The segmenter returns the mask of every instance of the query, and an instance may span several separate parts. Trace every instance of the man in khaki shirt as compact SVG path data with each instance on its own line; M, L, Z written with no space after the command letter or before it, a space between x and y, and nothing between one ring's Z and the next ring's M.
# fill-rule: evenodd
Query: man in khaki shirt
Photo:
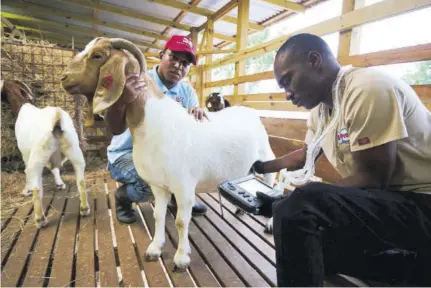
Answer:
M323 286L324 276L339 273L367 279L402 284L431 286L431 189L431 115L410 86L373 68L351 68L342 73L339 64L324 41L315 35L307 34L298 34L285 42L276 55L274 66L275 77L280 87L284 88L288 99L294 104L311 110L304 148L268 162L255 162L254 167L257 173L273 173L285 168L290 171L302 168L305 162L307 148L317 130L319 121L323 121L325 129L335 116L334 125L322 139L320 156L323 152L330 162L343 178L333 185L321 183L309 183L278 199L272 199L262 193L258 194L267 205L262 211L273 218L278 286ZM389 258L388 251L407 251L411 258L397 257ZM335 88L340 90L338 102L334 103ZM319 114L321 104L324 113L320 119ZM412 259L411 265L407 265L406 259ZM335 104L339 104L338 112L334 110ZM340 78L339 87L334 83ZM376 257L381 254L388 257Z

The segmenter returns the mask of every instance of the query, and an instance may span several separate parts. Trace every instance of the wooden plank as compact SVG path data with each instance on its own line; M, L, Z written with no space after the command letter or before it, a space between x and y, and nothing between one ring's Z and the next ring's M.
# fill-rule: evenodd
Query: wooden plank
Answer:
M250 0L239 0L238 7L238 22L236 34L236 48L238 51L247 48L248 40L248 31L250 15ZM246 71L246 61L242 60L238 60L240 61L235 61L235 78L245 75ZM233 89L234 98L238 98L236 95L244 94L244 84L234 84L234 91Z
M14 243L17 239L22 231L23 226L27 220L31 220L32 214L31 214L33 207L31 204L26 204L28 205L21 206L10 221L10 222L6 227L1 233L1 262L2 268L6 262L10 252L12 252L12 250Z
M209 88L227 86L232 85L241 84L249 82L261 81L263 80L274 79L274 72L272 71L266 71L264 72L247 75L240 75L233 78L210 82L206 82L205 84L205 88Z
M195 281L198 287L219 287L220 285L216 278L209 269L204 260L199 254L194 244L190 242L191 252L191 262L189 266L189 270ZM178 234L177 229L175 223L175 217L177 210L171 207L166 216L166 231L174 245L174 247L178 247Z
M124 286L130 286L134 287L139 286L143 286L144 283L142 278L140 269L129 233L129 225L123 225L116 219L116 215L114 195L116 188L115 182L109 178L107 180L109 195L108 197L109 201L109 207L111 207L111 211L114 224L119 260L122 274L123 277L122 282Z
M53 287L61 287L70 286L72 279L72 272L74 253L77 228L77 222L80 216L79 214L80 206L79 197L69 197L67 200L66 207L60 226L57 238L57 244L54 255L54 260L52 264L48 286Z
M248 227L239 219L242 216L237 216L233 214L224 212L222 218L231 228L235 230L237 234L244 238L257 251L264 257L266 261L274 266L276 262L274 246L269 244L261 238L252 230ZM213 213L214 213L221 217L220 210L219 202L215 200L206 193L201 193L196 195L211 209L211 215L208 216L208 218L214 218ZM271 267L271 273L273 272Z
M2 287L17 287L23 277L20 275L25 276L28 262L32 254L34 245L36 244L39 231L36 227L34 221L34 211L27 219L17 241L12 250L6 262L2 267L1 280ZM49 193L45 187L44 188L45 192L42 201L45 213L48 218L50 210L50 205L53 199L53 193Z
M411 86L421 100L425 103L424 100L428 100L431 99L431 84L427 84L425 85L411 85Z
M244 283L233 270L229 267L229 263L225 261L225 259L219 255L218 251L215 248L210 242L210 240L204 235L201 232L191 220L189 228L189 237L191 244L195 248L197 253L202 257L206 264L215 276L220 284L224 287L244 287Z
M80 216L79 223L79 230L77 238L76 266L75 282L76 287L92 287L96 286L95 264L94 254L95 256L95 238L94 231L95 233L94 221L94 199L92 193L88 193L88 202L91 208L91 214L85 217Z
M27 287L40 287L47 283L49 279L45 278L50 258L56 243L56 238L58 229L63 212L66 196L66 190L60 190L55 194L50 210L50 217L48 224L42 229L40 229L38 239L31 256L27 271L22 286Z
M172 282L174 286L185 287L193 287L194 285L193 281L187 272L177 273L173 272L174 263L173 260L176 250L173 245L169 237L164 237L166 238L165 245L163 248L161 258L164 264ZM153 214L153 210L151 206L147 203L143 204L138 204L141 210L148 228L153 237L155 229L155 224Z
M286 95L283 91L282 93L269 93L249 94L242 94L238 95L237 99L241 102L238 103L240 103L244 101L277 101L286 100ZM232 95L224 95L224 98L231 102L232 104L236 104L234 101L234 96Z
M238 0L232 0L228 2L222 7L213 14L212 13L211 18L214 22L218 20L223 17L236 7L238 6ZM241 25L240 18L236 19L236 23L234 24Z
M243 256L236 248L236 247L227 240L224 235L219 232L207 219L206 217L195 217L192 221L210 241L219 252L221 256L228 262L231 267L239 276L246 286L259 286L259 287L272 285L267 282Z
M296 12L305 12L305 8L304 5L296 3L290 1L282 0L263 0L263 1L271 4L282 8L288 10Z
M144 222L140 215L139 206L136 206L137 223L131 226L131 227L138 251L148 283L150 287L170 287L169 279L169 275L167 275L162 265L161 261L145 261L145 253L147 249L151 242L149 231L148 232Z
M238 218L237 216L238 220L251 230L270 246L275 247L273 236L264 232L264 225L259 221L255 218L251 217L251 214L246 213ZM237 207L233 205L233 204L226 200L222 200L223 208L225 213L231 213L233 216L237 210ZM215 202L219 203L218 194L216 193L207 193Z
M96 213L97 245L98 249L97 251L99 272L98 282L99 280L101 287L114 287L119 285L119 280L117 276L117 272L112 235L110 218L107 201L107 197L102 179L98 179L98 182L96 186L96 205L97 205L95 213Z
M267 118L261 117L261 120L265 127L267 132L269 135L282 137L299 140L305 140L305 137L307 130L306 120L292 119L287 119Z
M310 111L302 107L296 107L298 106L292 104L291 101L246 101L241 103L241 105L249 107L256 109L267 110L288 111L299 111L308 112Z
M348 56L343 56L338 59L341 65L346 65L350 64L357 67L368 67L373 66L395 64L411 62L431 60L431 43L430 43L413 46L386 50L364 54Z

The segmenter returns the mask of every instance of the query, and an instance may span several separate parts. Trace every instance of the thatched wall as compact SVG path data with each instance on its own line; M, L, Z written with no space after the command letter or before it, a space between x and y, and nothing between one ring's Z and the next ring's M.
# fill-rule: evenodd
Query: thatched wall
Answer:
M7 38L2 38L1 59L1 73L2 79L14 79L23 81L32 89L36 99L36 106L40 107L51 106L57 106L61 107L67 111L75 121L79 133L87 110L85 97L78 102L75 98L67 94L60 85L61 74L63 70L75 54L75 50L59 48L46 41L29 41L25 44L10 42ZM15 119L12 115L9 104L2 102L1 107L1 147L2 163L10 161L20 161L21 156L17 147L16 140L14 133L14 127Z

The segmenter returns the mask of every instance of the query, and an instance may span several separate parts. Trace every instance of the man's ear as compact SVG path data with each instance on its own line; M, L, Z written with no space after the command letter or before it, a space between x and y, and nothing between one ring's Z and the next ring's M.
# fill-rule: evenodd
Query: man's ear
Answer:
M98 83L95 94L93 100L93 113L100 113L105 110L111 106L119 99L123 92L126 80L125 69L126 65L128 61L126 54L120 51L113 50L111 56L107 61L100 69Z
M159 55L160 60L162 60L162 58L164 54L165 51L161 51L160 50Z
M314 51L310 51L308 54L308 61L312 68L319 68L322 66L323 60L322 55L318 52Z

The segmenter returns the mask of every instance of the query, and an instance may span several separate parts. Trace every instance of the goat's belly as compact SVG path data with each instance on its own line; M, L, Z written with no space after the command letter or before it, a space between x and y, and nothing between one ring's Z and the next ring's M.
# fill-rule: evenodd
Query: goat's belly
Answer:
M165 172L163 168L157 162L153 160L150 156L138 153L133 153L133 159L136 170L138 174L142 179L150 184L153 184L161 186L166 186L167 182L165 176Z

